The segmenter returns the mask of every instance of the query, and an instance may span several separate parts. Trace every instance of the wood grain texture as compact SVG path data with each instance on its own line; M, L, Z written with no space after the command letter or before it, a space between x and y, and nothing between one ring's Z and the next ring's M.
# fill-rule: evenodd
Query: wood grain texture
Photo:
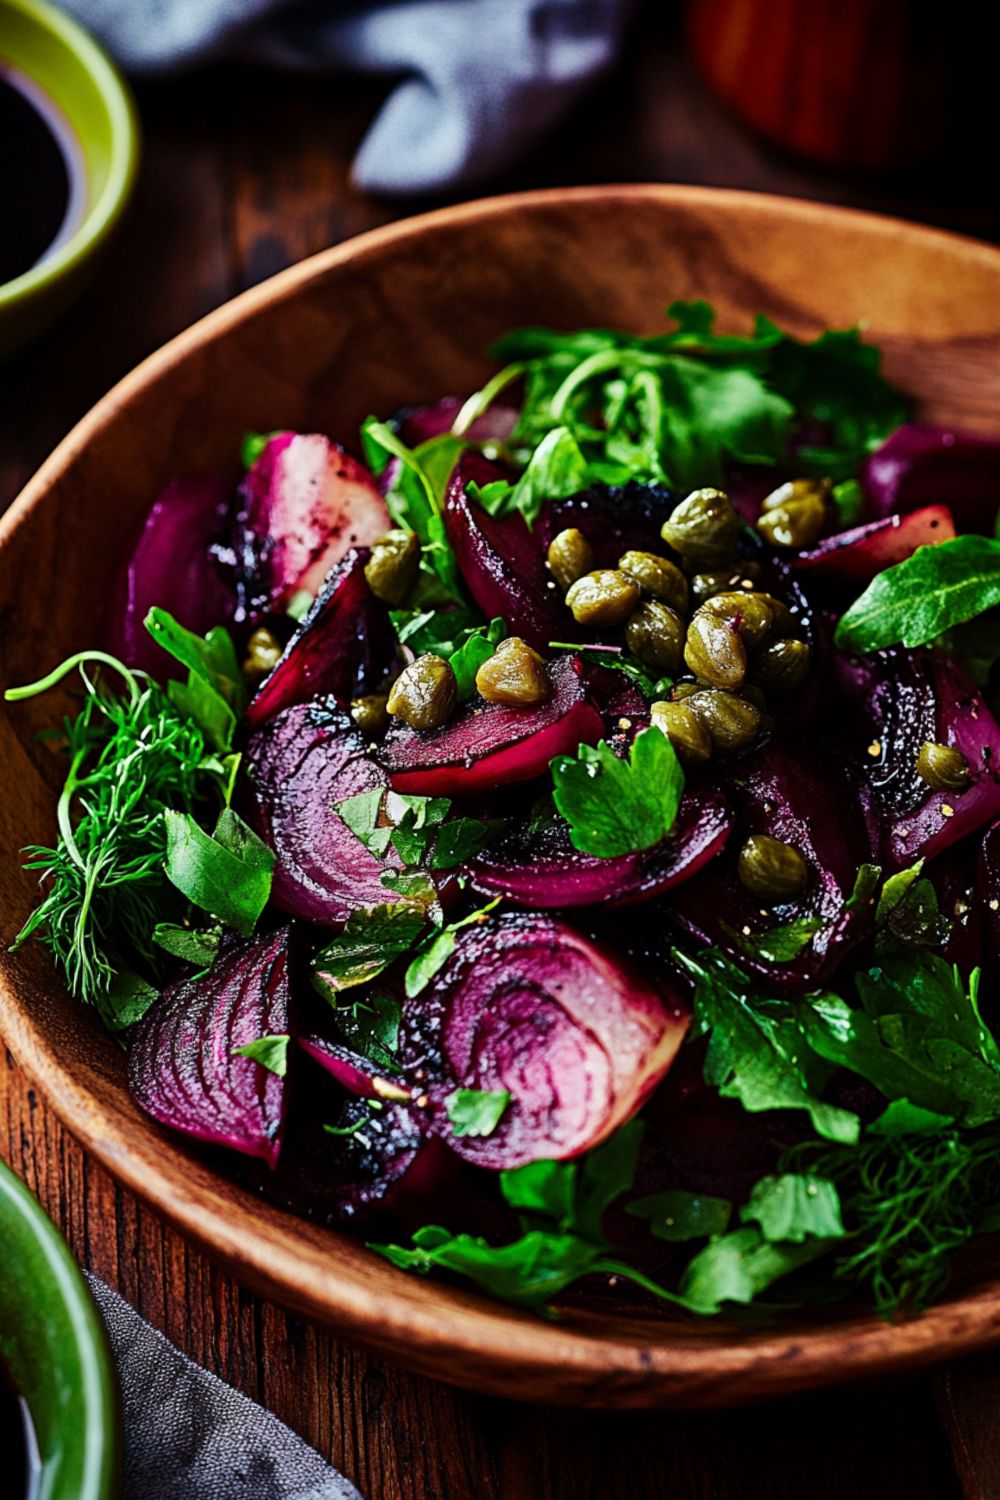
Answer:
M235 1286L83 1154L0 1049L0 1151L36 1188L84 1261L99 1270L194 1357L270 1405L341 1465L369 1497L472 1497L670 1495L728 1500L907 1494L909 1500L952 1500L958 1492L924 1379L830 1392L744 1413L585 1415L494 1401L437 1385L347 1347ZM347 163L381 95L381 86L218 69L177 82L146 84L140 94L147 154L133 210L98 284L65 325L0 373L0 506L11 498L67 429L117 377L192 319L292 259L408 211L363 198L350 187ZM808 168L761 145L736 126L687 71L673 38L672 7L650 7L623 65L499 187L646 179L747 187L891 211L992 238L1000 234L1000 204L983 189L971 157L937 178L863 180ZM982 1456L995 1428L992 1406L977 1401L975 1381L955 1386L973 1451ZM18 622L0 612L4 644ZM996 1365L979 1360L984 1379Z

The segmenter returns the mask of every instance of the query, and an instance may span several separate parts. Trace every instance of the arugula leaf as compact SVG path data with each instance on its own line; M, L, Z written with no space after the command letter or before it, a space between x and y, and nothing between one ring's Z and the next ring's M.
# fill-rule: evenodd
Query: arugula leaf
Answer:
M231 1048L233 1055L246 1057L256 1062L263 1068L279 1077L284 1078L287 1072L287 1061L290 1036L286 1034L276 1034L259 1038L245 1044Z
M897 644L913 647L929 644L947 630L1000 604L1000 540L969 534L919 548L910 557L878 574L839 620L834 639L837 645L868 652Z
M392 458L398 461L396 477L385 498L390 515L396 525L414 532L420 541L423 551L421 567L435 578L446 599L462 601L464 597L459 569L447 536L443 519L443 495L448 476L465 444L464 440L446 435L412 449L408 448L388 424L371 417L362 425L361 438L367 462L376 474L381 474Z
M185 684L172 680L167 687L168 694L181 713L195 721L216 749L230 749L237 718L246 706L247 692L232 639L223 627L214 627L204 638L180 625L167 611L154 607L149 612L144 622L147 631L166 652L188 668L188 678Z
M480 613L463 603L450 603L443 608L431 601L405 610L390 610L390 619L401 645L407 646L417 655L430 652L449 660L454 653L458 651L473 632L484 628Z
M529 526L533 526L546 502L575 495L587 487L589 480L588 464L573 433L567 427L556 427L541 440L520 477L514 484L500 480L482 487L472 484L467 493L492 515L500 517L520 511Z
M714 1239L692 1259L685 1270L680 1283L681 1296L703 1314L717 1314L727 1302L748 1304L779 1280L830 1251L831 1241L812 1238L798 1243L770 1243L757 1225L747 1225Z
M193 904L209 912L245 936L250 935L269 898L275 858L273 853L235 812L227 808L220 815L213 835L207 834L190 814L168 810L163 814L166 830L165 871L169 879Z
M563 1231L574 1228L577 1181L579 1169L577 1161L561 1161L539 1160L517 1168L502 1170L499 1176L501 1191L506 1202L521 1213L523 1227L531 1228L540 1220L548 1222Z
M446 1100L447 1113L455 1135L482 1137L492 1135L511 1101L512 1096L509 1091L485 1091L461 1088L455 1090Z
M802 1243L808 1239L836 1239L845 1236L839 1195L833 1183L824 1178L809 1174L785 1173L760 1179L754 1187L749 1201L741 1211L741 1221L758 1223L766 1241L772 1243Z
M507 632L505 623L502 618L496 617L486 626L477 626L463 632L464 638L459 646L447 656L456 679L458 702L465 702L474 695L476 674L481 666L492 657L498 644L505 638Z
M554 801L569 825L572 845L583 852L607 858L651 848L672 830L683 792L684 776L672 744L659 728L653 727L641 731L632 744L629 762L620 760L605 740L596 747L580 745L577 757L559 756L551 762Z
M172 923L158 923L153 930L151 940L170 955L202 968L210 966L217 954L222 933L220 928L192 929Z
M362 909L351 913L341 932L334 936L315 956L311 964L313 985L322 996L338 1006L342 991L370 982L412 947L427 924L427 908L417 903L403 900Z
M673 1243L702 1238L710 1238L726 1232L732 1211L732 1203L726 1199L677 1189L643 1197L630 1202L626 1208L628 1214L649 1221L650 1232L656 1237Z

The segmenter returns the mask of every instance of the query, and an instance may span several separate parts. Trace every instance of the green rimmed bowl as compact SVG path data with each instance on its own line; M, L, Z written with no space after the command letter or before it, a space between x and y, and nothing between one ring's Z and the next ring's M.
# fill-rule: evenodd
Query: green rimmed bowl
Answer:
M74 21L42 0L0 0L0 64L33 81L58 112L77 156L83 185L83 200L71 231L25 273L0 285L0 359L27 341L62 313L83 289L100 253L125 206L133 184L138 158L138 127L132 99L124 81L97 43Z
M121 1444L118 1392L105 1332L82 1275L60 1234L24 1185L0 1161L0 1352L31 1412L42 1467L37 1492L45 1500L113 1500L118 1491Z

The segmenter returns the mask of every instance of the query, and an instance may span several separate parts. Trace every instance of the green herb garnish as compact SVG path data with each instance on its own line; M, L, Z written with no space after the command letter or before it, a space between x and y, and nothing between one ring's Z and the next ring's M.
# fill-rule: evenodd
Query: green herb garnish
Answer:
M595 747L580 745L577 757L561 756L554 759L551 766L555 805L568 823L573 846L586 853L609 858L650 848L665 838L674 825L684 785L683 772L672 745L660 729L653 727L641 731L632 744L629 761L620 760L604 740Z
M932 545L920 547L908 558L877 575L841 618L834 637L839 646L869 652L898 644L913 647L932 643L944 632L1000 604L1000 540L976 535L963 535Z

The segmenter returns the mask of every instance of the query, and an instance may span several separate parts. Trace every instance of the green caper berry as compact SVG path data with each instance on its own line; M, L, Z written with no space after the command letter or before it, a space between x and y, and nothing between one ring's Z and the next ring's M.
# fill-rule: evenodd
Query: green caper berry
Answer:
M741 686L747 674L747 651L741 636L730 621L718 618L702 609L695 613L688 626L683 656L686 665L703 684L728 689L735 689Z
M258 627L252 633L247 643L247 652L242 664L242 672L246 681L251 684L258 683L268 676L282 655L283 649L280 642L271 631L264 627Z
M757 588L761 571L757 563L751 562L735 563L729 567L696 573L690 580L691 595L696 605L701 605L714 596L726 592L752 592Z
M548 566L560 588L565 592L580 578L593 569L593 549L584 534L577 528L566 528L555 536L549 546L547 553Z
M959 793L967 789L971 774L969 764L962 752L956 748L933 742L924 742L916 758L916 769L919 776L934 790Z
M662 528L661 537L687 561L711 566L724 564L730 560L743 523L724 493L716 489L704 488L693 492L676 507Z
M702 689L684 699L686 706L695 713L707 729L716 750L724 752L734 752L745 749L757 738L762 722L762 714L757 706L744 698L720 689Z
M479 669L475 679L477 691L486 701L517 707L527 707L544 703L552 697L552 686L542 657L521 638L509 637L500 643L495 652Z
M435 654L429 653L419 657L402 672L393 685L387 700L387 712L417 729L434 729L445 723L453 711L457 697L457 685L454 673L449 663Z
M618 568L635 580L646 594L664 603L679 613L685 613L688 607L689 593L688 581L676 564L655 554L638 551L628 551L619 559Z
M738 877L745 888L762 900L777 902L799 893L807 883L809 876L809 866L799 851L792 846L765 835L754 835L747 839L740 850L738 860Z
M696 693L704 691L704 686L696 681L689 680L673 683L670 692L671 701L680 701Z
M379 735L387 728L387 694L374 694L360 697L351 701L350 710L352 720L361 731L368 735Z
M780 693L788 692L800 686L808 673L811 662L811 650L806 643L790 637L770 641L759 653L755 659L753 669L755 681L769 691Z
M577 623L603 629L623 625L639 603L640 589L636 581L617 569L599 569L585 575L572 584L566 595L566 602Z
M393 529L372 543L371 556L363 569L370 588L377 598L391 605L398 606L404 602L415 584L419 568L420 552L419 540L414 533L401 529Z
M712 753L712 739L702 720L685 703L670 701L654 702L651 709L651 723L666 734L682 764L689 767L709 761Z
M783 507L791 501L819 499L826 508L830 501L832 492L831 480L824 478L797 478L783 483L765 497L761 503L762 513Z
M630 617L625 627L625 641L629 651L645 666L660 673L673 674L681 669L685 636L685 624L681 616L668 606L657 600L647 600L639 605Z
M757 531L769 542L776 547L797 549L810 547L818 540L826 525L829 513L830 486L828 481L801 479L787 482L771 493L762 504L762 511L757 523Z
M770 634L774 616L767 596L737 592L720 593L714 596L703 605L697 613L710 616L726 623L737 633L748 649L752 649Z

